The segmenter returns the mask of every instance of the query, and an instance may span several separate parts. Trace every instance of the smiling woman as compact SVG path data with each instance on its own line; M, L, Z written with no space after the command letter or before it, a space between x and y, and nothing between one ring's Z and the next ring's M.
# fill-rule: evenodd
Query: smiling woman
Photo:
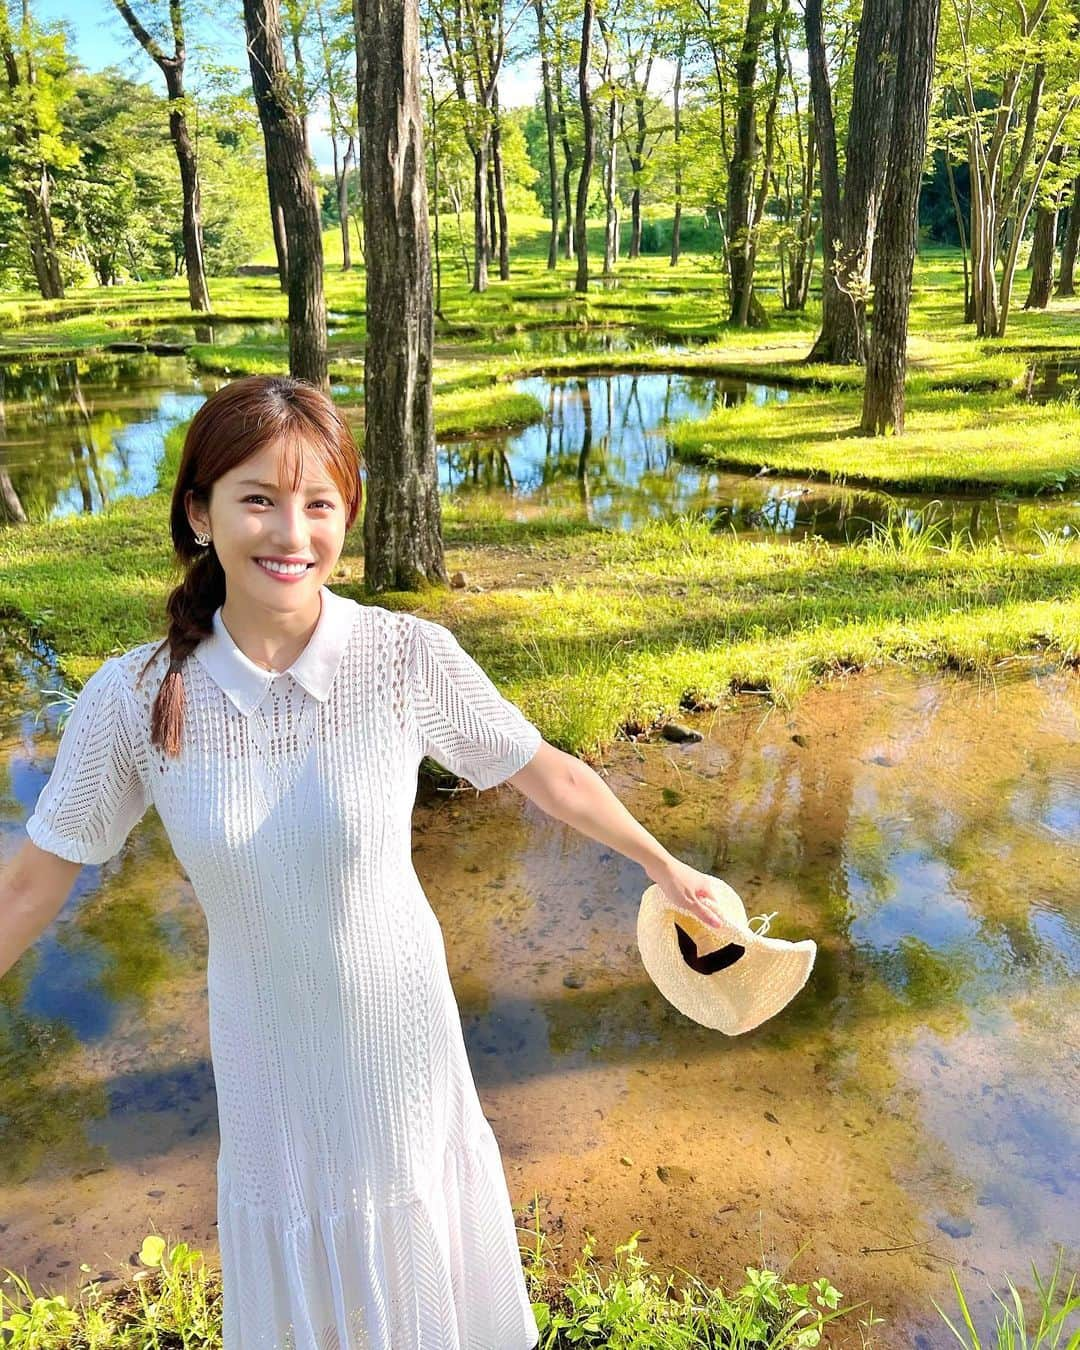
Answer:
M186 437L172 497L170 524L176 558L188 567L183 582L168 599L170 665L154 704L151 740L171 754L178 753L183 720L182 664L212 628L211 617L217 608L232 638L251 661L273 671L287 668L311 638L320 615L320 592L340 556L346 531L356 518L362 499L359 454L351 434L330 399L304 382L285 377L253 376L231 382L215 393L195 414Z
M186 575L168 599L169 635L109 658L85 684L68 719L51 774L26 825L28 841L0 882L0 975L55 915L79 865L110 860L152 804L208 921L210 1034L221 1143L217 1166L224 1350L316 1350L532 1350L538 1340L499 1148L476 1093L439 923L412 865L412 816L420 761L430 756L480 789L510 781L547 812L636 859L671 898L707 896L713 880L674 859L626 810L595 771L551 745L439 622L338 595L325 586L361 500L356 448L327 395L290 378L251 377L222 388L204 404L189 427L172 499L171 535Z

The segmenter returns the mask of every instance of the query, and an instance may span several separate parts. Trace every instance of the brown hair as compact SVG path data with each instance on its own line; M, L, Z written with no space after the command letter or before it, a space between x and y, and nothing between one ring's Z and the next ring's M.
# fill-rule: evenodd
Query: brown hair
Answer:
M167 644L172 659L153 704L150 741L175 758L180 752L185 706L183 666L200 641L213 633L212 615L225 599L225 575L211 542L207 548L196 545L184 502L189 489L197 500L208 504L213 483L250 456L277 442L289 452L309 447L319 455L347 503L347 529L353 525L362 502L359 453L354 438L329 396L305 381L287 376L250 376L230 382L210 396L194 415L186 434L171 501L170 526L177 565L185 569L183 579L167 600L168 635L154 650L139 678ZM301 453L293 455L293 488L302 481Z

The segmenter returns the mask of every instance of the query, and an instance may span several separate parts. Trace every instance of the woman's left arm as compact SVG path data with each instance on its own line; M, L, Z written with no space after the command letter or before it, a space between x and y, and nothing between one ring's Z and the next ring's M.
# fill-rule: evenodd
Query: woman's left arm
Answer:
M528 763L506 780L548 814L642 865L649 878L674 902L683 904L705 922L713 925L715 912L710 905L713 878L676 859L636 820L598 774L585 762L543 741Z

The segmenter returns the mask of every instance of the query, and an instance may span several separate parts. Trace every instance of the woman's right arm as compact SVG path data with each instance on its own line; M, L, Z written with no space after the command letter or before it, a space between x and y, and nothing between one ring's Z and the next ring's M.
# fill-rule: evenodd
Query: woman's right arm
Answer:
M44 931L63 908L82 865L42 849L28 839L0 873L0 979L14 965L22 954Z

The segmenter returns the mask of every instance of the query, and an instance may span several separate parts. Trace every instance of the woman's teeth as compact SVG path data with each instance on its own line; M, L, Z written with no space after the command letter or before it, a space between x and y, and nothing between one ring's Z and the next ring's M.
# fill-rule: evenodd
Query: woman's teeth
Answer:
M287 564L267 561L260 559L255 560L265 570L286 575L298 575L308 570L308 564L301 563L297 564Z

